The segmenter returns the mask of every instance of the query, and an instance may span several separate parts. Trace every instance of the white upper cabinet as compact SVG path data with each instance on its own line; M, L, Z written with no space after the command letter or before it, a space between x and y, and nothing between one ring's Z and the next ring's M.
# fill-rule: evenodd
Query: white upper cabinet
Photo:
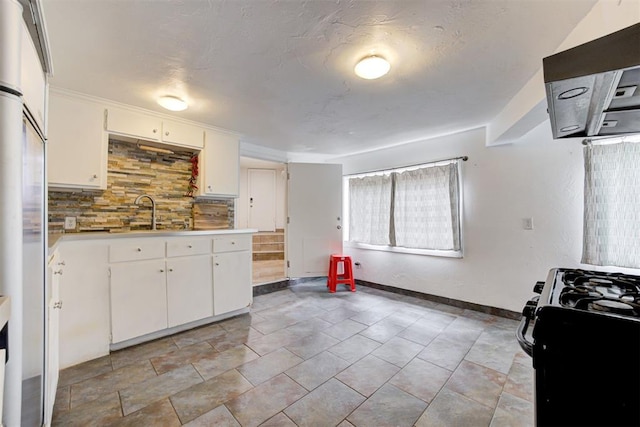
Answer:
M108 132L125 136L144 139L152 141L161 141L162 121L159 117L122 109L114 108L108 108L106 115L106 129Z
M168 143L202 149L204 144L204 130L199 127L178 122L170 120L163 120L162 127L162 141Z
M112 134L158 142L174 145L197 149L202 149L203 146L204 132L203 128L196 126L172 120L165 119L149 114L117 108L109 107L106 114L106 131Z
M239 194L239 139L237 135L229 134L212 130L206 130L205 135L204 148L200 154L200 158L201 178L199 188L199 195L204 196L227 197L237 198Z
M106 189L107 183L107 140L103 130L103 121L104 107L97 103L78 98L51 92L49 99L48 121L47 166L48 185L53 188Z

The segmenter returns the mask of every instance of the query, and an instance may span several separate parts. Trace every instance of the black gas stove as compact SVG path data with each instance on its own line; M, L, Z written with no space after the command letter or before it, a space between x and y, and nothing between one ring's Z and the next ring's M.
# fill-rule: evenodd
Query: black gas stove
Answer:
M535 283L534 292L541 294L526 303L517 335L520 345L532 358L535 371L535 406L536 426L640 426L640 276L584 270L556 268L550 270L546 281ZM526 334L531 325L531 335Z

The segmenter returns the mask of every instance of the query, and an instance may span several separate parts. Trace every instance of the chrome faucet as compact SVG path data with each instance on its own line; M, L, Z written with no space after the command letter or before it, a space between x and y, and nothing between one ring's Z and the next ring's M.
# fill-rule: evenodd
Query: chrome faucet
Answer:
M151 196L147 194L144 194L137 197L134 202L136 205L139 204L140 200L146 197L147 198L151 201L152 207L152 230L156 230L156 205L155 201L152 196Z

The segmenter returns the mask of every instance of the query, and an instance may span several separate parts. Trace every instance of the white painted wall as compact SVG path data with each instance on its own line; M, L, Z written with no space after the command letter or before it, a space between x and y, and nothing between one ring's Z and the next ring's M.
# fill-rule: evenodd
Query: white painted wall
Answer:
M286 164L242 157L240 163L240 182L239 197L236 202L236 213L237 223L236 228L248 228L248 169L252 168L259 169L271 169L276 171L276 229L284 229L286 222L286 190L287 186L286 173Z
M464 257L460 259L393 253L344 247L354 262L362 263L362 268L353 270L356 278L377 283L519 312L526 301L533 296L532 288L536 281L545 280L549 269L559 267L597 269L592 266L581 266L583 181L583 160L581 139L556 141L552 140L549 124L547 120L511 145L485 147L485 128L334 160L342 161L344 175L466 155L470 158L463 165L464 216L463 222ZM522 219L533 217L534 230L523 230ZM609 269L639 274L639 270Z

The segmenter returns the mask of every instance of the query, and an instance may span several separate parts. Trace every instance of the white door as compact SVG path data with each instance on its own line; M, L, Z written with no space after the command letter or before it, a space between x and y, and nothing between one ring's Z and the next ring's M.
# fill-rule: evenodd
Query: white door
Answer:
M275 231L276 227L276 171L268 169L248 169L248 192L249 202L248 227L262 231Z
M342 164L332 164L289 163L288 213L289 221L287 232L287 249L289 265L288 276L292 278L326 276L328 271L329 257L332 253L342 253Z

